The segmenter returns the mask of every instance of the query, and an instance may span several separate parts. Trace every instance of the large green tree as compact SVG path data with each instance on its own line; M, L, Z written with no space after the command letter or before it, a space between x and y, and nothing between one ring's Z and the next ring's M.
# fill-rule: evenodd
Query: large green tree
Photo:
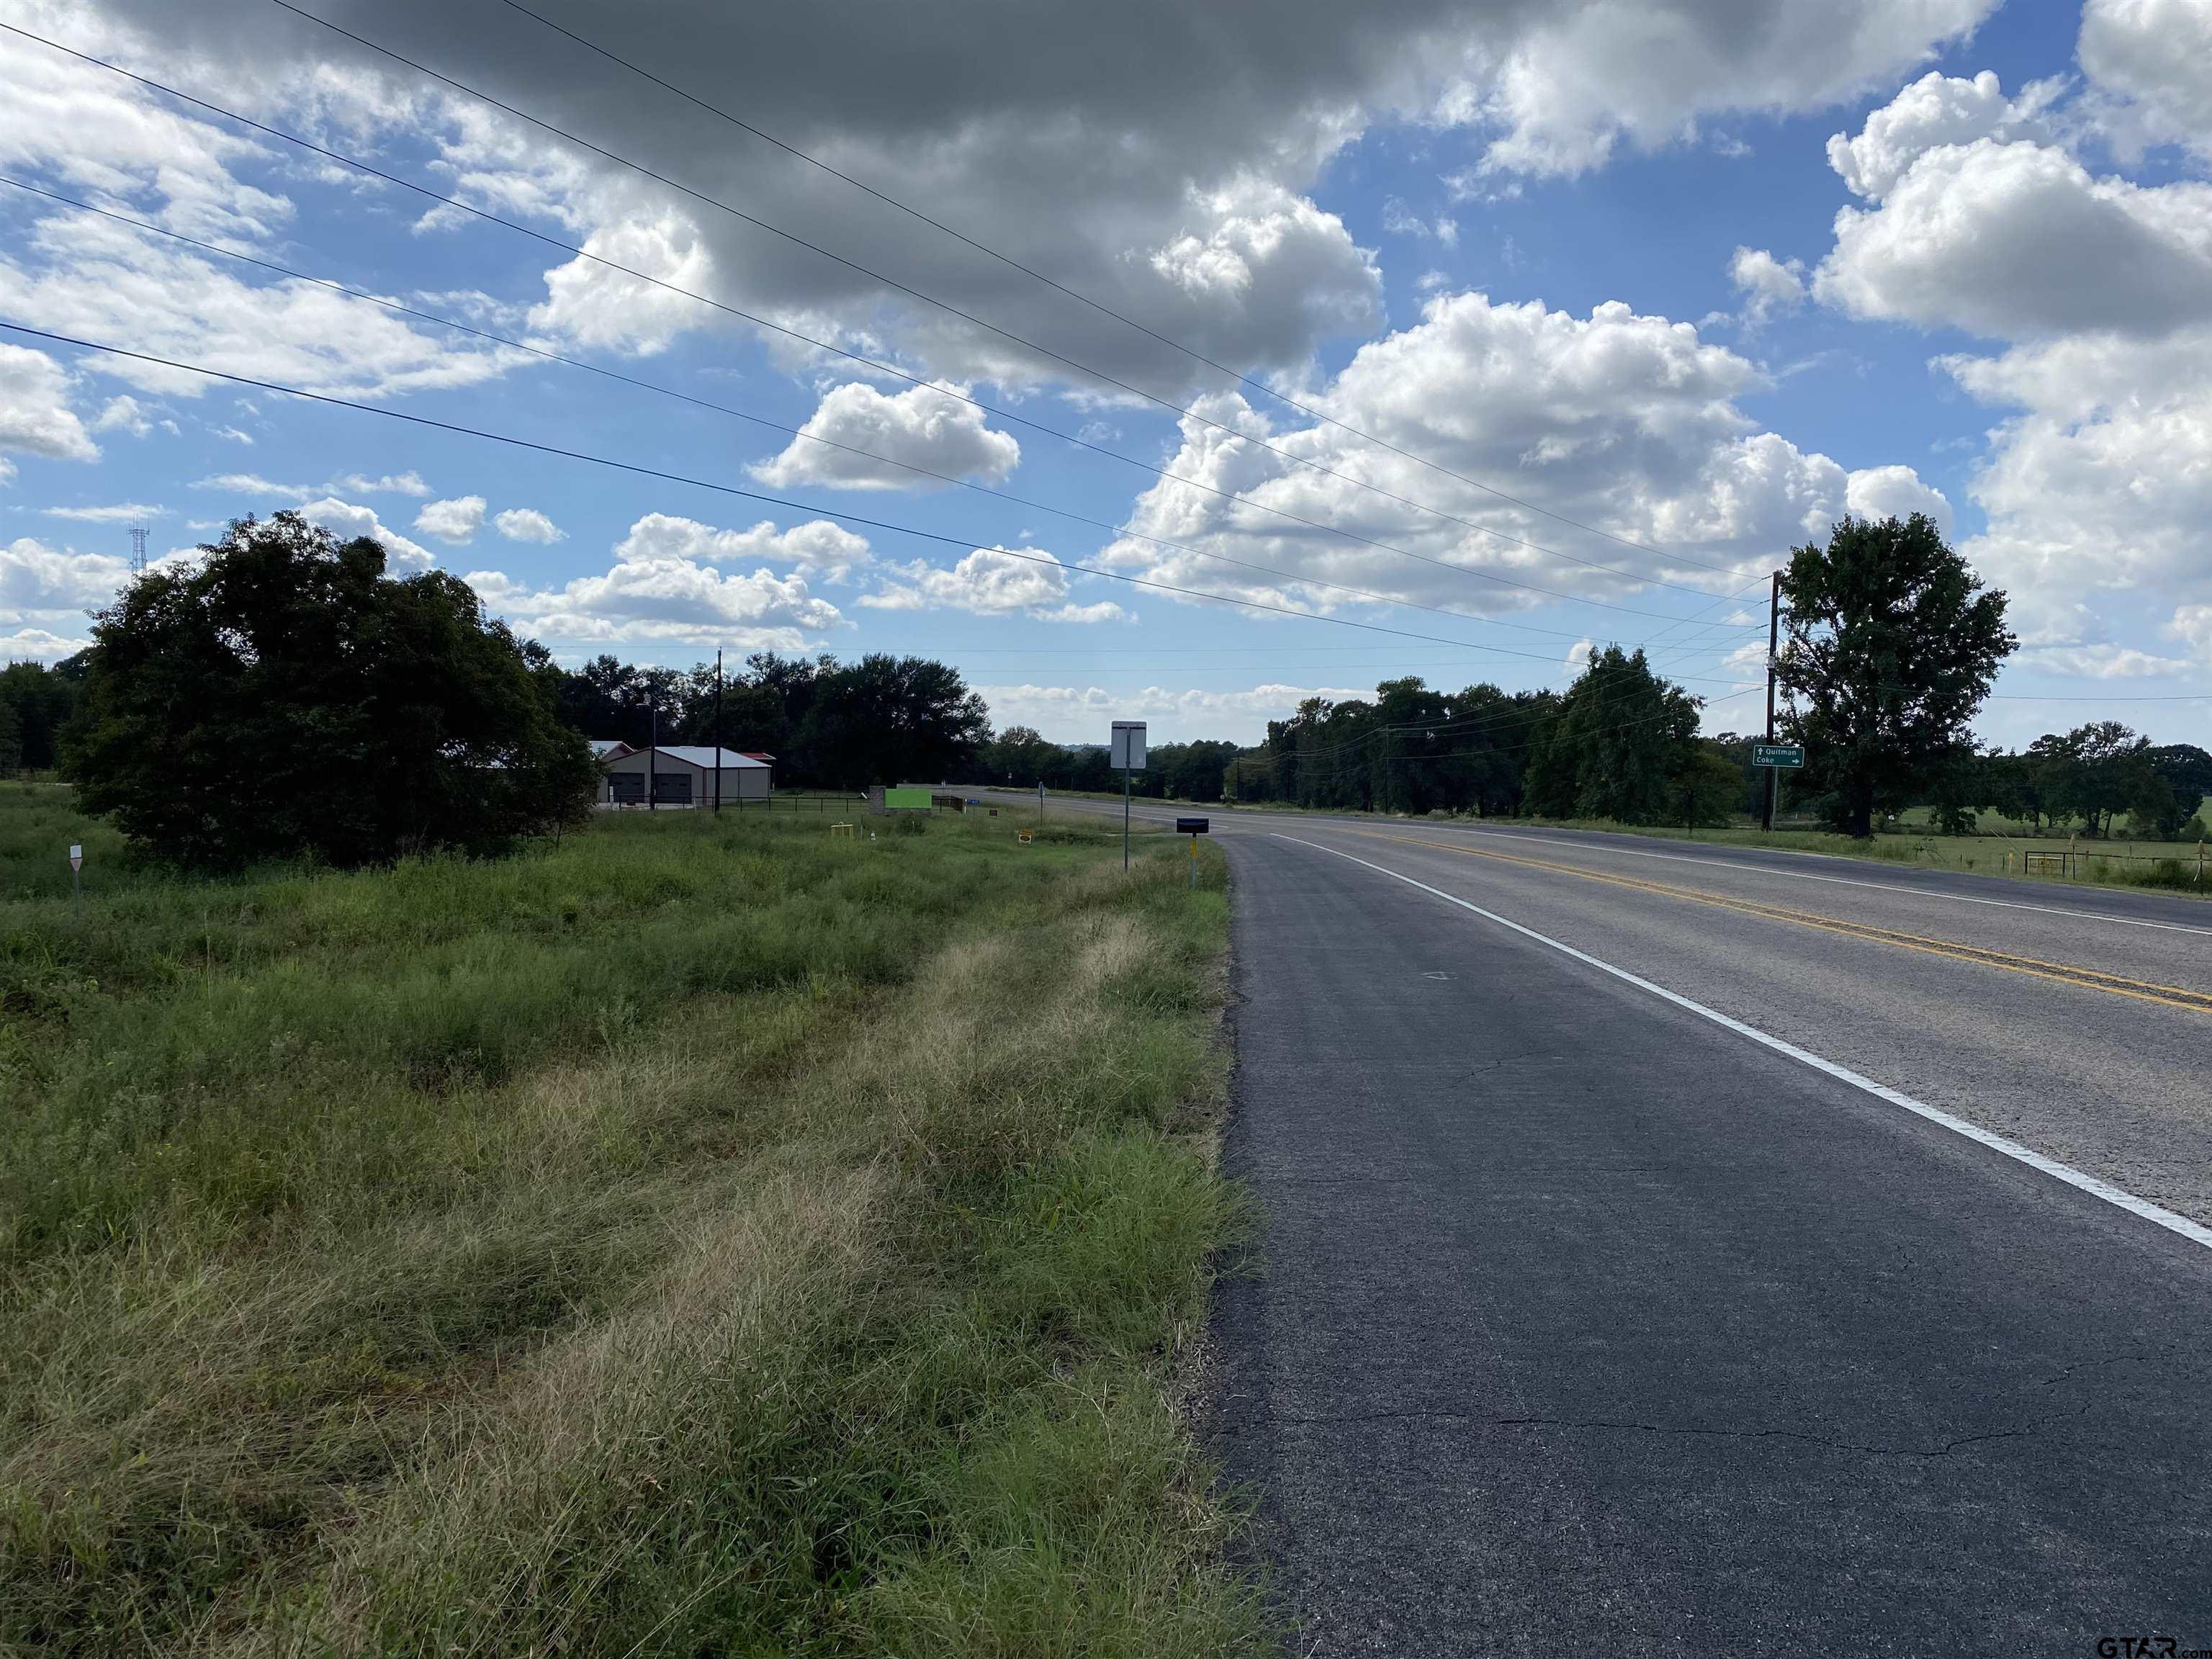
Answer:
M1869 836L1875 809L1902 806L1952 764L1999 666L2018 641L2005 626L2006 596L1984 586L1924 514L1905 520L1843 520L1826 544L1796 548L1781 582L1787 636L1778 656L1778 681L1791 699L1784 731L1807 749L1806 786L1832 794L1837 825L1856 837Z
M805 714L799 722L792 744L807 775L827 785L850 788L883 782L949 781L966 775L990 736L988 708L953 667L927 659L876 653L841 667L827 667L811 678Z
M1698 699L1652 672L1644 653L1609 645L1595 653L1534 743L1527 776L1527 810L1537 816L1605 818L1631 823L1671 822L1679 817L1678 780L1698 760Z
M82 710L63 760L84 805L158 855L203 868L304 854L346 866L441 846L495 852L519 836L577 819L587 809L596 775L582 737L557 719L555 688L502 623L487 622L471 587L442 571L391 578L381 546L365 538L341 544L326 531L288 511L264 522L243 518L185 568L159 570L137 581L97 618Z

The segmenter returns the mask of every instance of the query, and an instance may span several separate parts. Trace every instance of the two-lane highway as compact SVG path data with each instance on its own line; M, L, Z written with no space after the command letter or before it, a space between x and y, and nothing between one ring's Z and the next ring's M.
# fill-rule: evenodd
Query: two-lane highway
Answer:
M1921 876L1854 863L1461 826L1225 814L1214 820L1233 871L1238 1070L1226 1157L1263 1212L1264 1263L1220 1294L1218 1445L1231 1474L1256 1490L1273 1589L1311 1653L1630 1652L2095 1652L2101 1637L2162 1634L2212 1649L2212 910L2136 895Z

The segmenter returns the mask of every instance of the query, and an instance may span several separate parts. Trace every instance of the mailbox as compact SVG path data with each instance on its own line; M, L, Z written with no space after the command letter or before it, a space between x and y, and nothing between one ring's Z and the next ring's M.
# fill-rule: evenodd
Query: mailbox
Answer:
M1205 817L1178 817L1176 821L1176 833L1182 835L1200 835L1209 833L1209 819Z

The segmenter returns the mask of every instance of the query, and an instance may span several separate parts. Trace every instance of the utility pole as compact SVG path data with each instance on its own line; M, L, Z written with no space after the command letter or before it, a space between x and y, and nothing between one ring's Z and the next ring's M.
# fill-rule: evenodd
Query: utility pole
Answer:
M648 811L657 811L657 787L655 773L658 738L658 710L657 697L649 702L649 734L647 781Z
M720 647L717 651L714 735L715 755L714 795L714 812L718 815L720 808L722 793L722 753L723 652Z
M1771 745L1776 740L1775 717L1780 586L1784 573L1778 570L1773 573L1770 604L1770 639L1766 670L1765 742ZM1769 767L1767 788L1762 816L1762 830L1771 835L1778 806L1779 768Z

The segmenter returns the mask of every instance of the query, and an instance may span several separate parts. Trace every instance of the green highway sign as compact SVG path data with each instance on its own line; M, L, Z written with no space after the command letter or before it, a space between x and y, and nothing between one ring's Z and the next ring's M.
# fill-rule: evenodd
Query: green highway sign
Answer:
M1755 766L1778 768L1802 768L1804 763L1804 750L1802 745L1768 744L1754 744L1753 759Z

